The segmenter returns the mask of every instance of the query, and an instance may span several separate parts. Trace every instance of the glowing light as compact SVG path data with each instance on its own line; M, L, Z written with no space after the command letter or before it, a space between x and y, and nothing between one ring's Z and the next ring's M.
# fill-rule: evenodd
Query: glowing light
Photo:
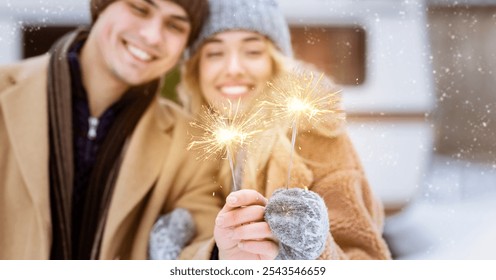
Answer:
M241 143L243 143L246 136L244 133L240 132L234 127L229 127L225 128L220 128L215 132L216 139L220 144L227 145L232 145L232 143L234 143L238 141Z
M234 171L234 164L235 154L244 146L252 143L256 135L265 129L266 123L261 113L262 109L252 110L243 114L238 113L239 103L234 107L229 101L229 107L220 112L212 108L205 107L197 122L192 122L190 126L198 128L204 133L198 136L193 135L193 139L188 146L188 149L196 148L203 151L202 157L206 159L215 155L226 155L230 165L233 182L233 191L239 190L239 186L237 186Z
M239 107L229 103L229 107L220 112L212 108L205 107L198 121L190 123L192 126L200 129L202 135L193 135L193 141L190 142L188 149L196 148L203 151L203 157L206 159L214 155L223 154L228 151L235 153L237 150L245 145L252 143L254 136L263 130L265 126L265 122L261 120L260 110L248 112L243 114L237 112Z
M324 79L324 73L317 78L314 73L309 71L295 70L285 75L280 77L272 82L268 82L269 90L267 93L268 99L264 102L266 106L270 107L275 117L287 120L292 124L301 117L305 117L309 120L320 121L320 118L331 116L335 118L344 119L344 112L339 108L340 92L330 81Z

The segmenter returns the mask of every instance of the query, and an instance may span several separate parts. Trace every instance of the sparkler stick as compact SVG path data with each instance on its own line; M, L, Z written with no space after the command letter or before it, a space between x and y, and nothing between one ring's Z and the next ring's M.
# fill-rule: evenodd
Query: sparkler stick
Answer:
M267 84L271 90L270 99L265 102L267 106L271 107L275 117L279 119L285 119L291 123L292 132L290 158L287 177L286 188L289 188L294 151L300 118L305 117L310 121L317 122L322 121L322 118L329 115L340 119L344 118L343 112L338 108L340 91L335 90L334 86L328 82L323 83L324 75L323 73L316 79L313 72L308 72L296 70Z
M289 187L289 183L291 178L291 172L293 159L295 143L296 142L297 128L297 120L296 118L293 122L292 127L292 135L291 146L292 148L290 152L290 157L288 169L287 180L286 185L286 189L290 188Z
M228 146L226 149L227 156L230 166L232 178L233 182L232 191L238 191L240 188L237 184L236 178L235 177L234 164L232 156L232 153Z

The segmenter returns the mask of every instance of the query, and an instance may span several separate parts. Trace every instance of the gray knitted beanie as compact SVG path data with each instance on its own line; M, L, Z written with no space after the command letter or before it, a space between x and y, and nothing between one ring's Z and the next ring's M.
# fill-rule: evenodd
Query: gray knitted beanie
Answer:
M206 39L217 33L232 30L244 30L256 32L265 36L272 41L279 50L284 54L288 56L292 56L292 51L289 28L283 14L275 0L209 0L210 10L210 15L206 23L205 23L199 36L189 51L191 56L195 53L204 41Z

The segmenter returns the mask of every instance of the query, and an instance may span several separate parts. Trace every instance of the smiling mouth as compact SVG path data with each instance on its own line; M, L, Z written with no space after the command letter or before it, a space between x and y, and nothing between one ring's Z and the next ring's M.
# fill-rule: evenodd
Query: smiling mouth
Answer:
M226 86L220 87L220 92L225 95L228 96L240 96L248 93L251 89L251 87L243 85L238 85L240 86Z
M154 58L155 57L142 49L127 42L123 43L125 44L126 48L131 55L137 59L144 62L149 62L153 60Z

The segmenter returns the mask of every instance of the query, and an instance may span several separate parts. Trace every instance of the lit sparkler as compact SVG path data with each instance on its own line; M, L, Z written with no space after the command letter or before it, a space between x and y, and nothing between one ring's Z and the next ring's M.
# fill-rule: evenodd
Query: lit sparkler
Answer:
M292 163L299 119L304 118L311 122L319 122L331 116L337 119L344 119L344 113L339 107L340 93L330 81L325 80L323 72L317 79L312 71L307 71L295 70L283 76L268 84L270 90L269 99L264 103L270 108L272 108L274 118L288 121L291 125L292 131L292 137L291 139L292 147L288 169L287 182L286 188L288 188L291 176Z
M201 129L203 132L202 136L194 137L192 142L189 144L188 149L196 148L203 151L203 156L206 160L213 155L226 154L230 165L233 182L233 191L239 190L234 173L234 155L240 149L253 142L254 136L263 130L265 126L265 121L261 114L262 108L259 108L250 112L242 113L239 112L240 104L234 107L229 101L229 108L223 107L225 115L211 107L205 107L198 121L190 123L192 126Z

